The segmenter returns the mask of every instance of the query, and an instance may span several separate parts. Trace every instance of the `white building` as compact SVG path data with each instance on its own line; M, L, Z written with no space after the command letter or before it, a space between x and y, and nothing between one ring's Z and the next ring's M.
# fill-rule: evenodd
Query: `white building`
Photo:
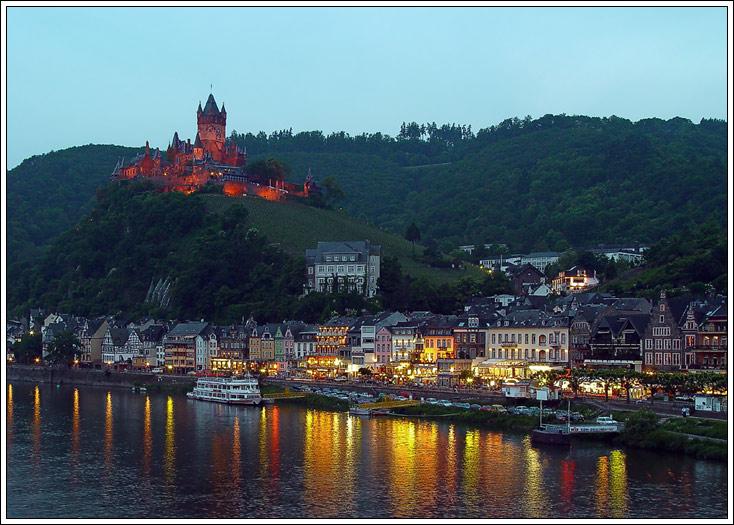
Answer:
M377 245L373 246L367 241L351 241L347 242L319 242L317 248L306 250L306 265L307 281L303 292L308 293L312 291L323 292L355 291L368 297L373 297L377 291L377 284L380 274L380 257L381 247Z

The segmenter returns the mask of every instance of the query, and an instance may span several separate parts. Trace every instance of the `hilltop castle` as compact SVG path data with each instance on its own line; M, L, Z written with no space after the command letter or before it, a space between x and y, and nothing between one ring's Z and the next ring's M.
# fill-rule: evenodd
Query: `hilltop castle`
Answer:
M211 93L203 109L200 102L197 112L197 133L193 146L190 140L181 141L176 131L163 159L160 149L151 152L147 140L145 152L127 160L119 159L110 177L112 181L140 178L145 178L164 186L165 191L193 192L209 183L222 185L224 194L235 196L246 194L256 195L272 200L282 200L288 195L307 196L311 193L320 193L321 189L312 178L310 171L303 186L281 181L262 181L256 176L247 174L247 152L236 145L233 138L226 140L226 110L223 103L220 111Z

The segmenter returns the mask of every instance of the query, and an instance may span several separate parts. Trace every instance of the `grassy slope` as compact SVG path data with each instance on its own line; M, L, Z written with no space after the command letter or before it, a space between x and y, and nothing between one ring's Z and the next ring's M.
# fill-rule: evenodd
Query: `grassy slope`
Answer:
M306 249L316 248L318 241L338 241L367 240L382 247L382 256L393 256L398 258L405 272L415 278L424 277L438 283L454 281L468 275L476 277L480 276L479 270L472 267L462 270L431 268L412 259L412 245L404 239L394 234L383 231L343 213L307 206L292 202L275 203L256 197L234 198L216 194L200 194L208 210L217 213L222 213L235 202L244 203L249 212L248 224L256 228L272 242L278 244L285 252L298 256L303 256ZM421 253L422 248L416 247L416 253Z

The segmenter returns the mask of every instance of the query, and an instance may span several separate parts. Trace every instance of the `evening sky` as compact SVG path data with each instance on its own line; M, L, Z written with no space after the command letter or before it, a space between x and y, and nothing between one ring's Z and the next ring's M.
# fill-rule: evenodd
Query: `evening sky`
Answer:
M228 112L227 132L308 131L397 134L403 121L467 124L476 132L508 118L561 113L604 117L615 115L635 121L646 118L727 119L727 10L724 2L703 7L638 6L576 7L494 7L473 3L466 6L276 7L230 6L224 7L79 7L21 6L7 2L5 72L7 169L34 155L89 143L140 146L148 139L153 147L165 148L176 130L181 138L196 138L196 107L212 93Z

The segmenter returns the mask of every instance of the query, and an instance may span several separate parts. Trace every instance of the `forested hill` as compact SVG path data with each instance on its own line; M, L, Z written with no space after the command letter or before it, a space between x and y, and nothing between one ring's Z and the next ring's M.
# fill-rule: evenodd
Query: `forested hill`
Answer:
M465 243L507 243L511 251L561 250L569 246L636 241L651 243L674 233L687 224L698 224L711 214L724 227L727 209L727 126L725 121L703 119L698 125L680 117L671 120L647 119L634 123L624 119L558 115L547 115L541 118L510 119L475 133L467 126L404 123L396 137L376 133L351 136L343 132L324 135L321 131L232 134L239 144L247 148L250 163L273 157L288 165L291 182L302 182L310 168L317 181L331 176L347 195L339 205L354 216L401 235L413 221L418 225L423 245L433 239L445 252ZM38 256L40 247L75 223L92 205L96 188L105 183L119 156L130 156L140 149L88 145L34 157L7 173L8 264Z
M86 145L35 156L28 159L7 173L7 253L8 263L34 258L41 254L40 249L64 231L70 230L86 212L90 211L94 201L96 187L107 184L111 173L120 157L132 157L144 149L109 145Z
M342 134L298 133L282 132L265 135L235 135L240 143L247 146L251 159L274 156L290 165L293 172L302 178L310 167L317 178L332 174L348 196L343 208L386 229L402 232L415 220L425 240L432 237L444 251L466 243L507 243L512 251L562 250L570 246L637 241L651 243L677 232L683 225L700 223L711 213L722 226L727 222L727 122L703 119L698 125L680 117L671 120L649 119L634 123L624 119L557 115L535 119L510 119L474 134L465 128L408 125L395 140L380 134L352 137Z

